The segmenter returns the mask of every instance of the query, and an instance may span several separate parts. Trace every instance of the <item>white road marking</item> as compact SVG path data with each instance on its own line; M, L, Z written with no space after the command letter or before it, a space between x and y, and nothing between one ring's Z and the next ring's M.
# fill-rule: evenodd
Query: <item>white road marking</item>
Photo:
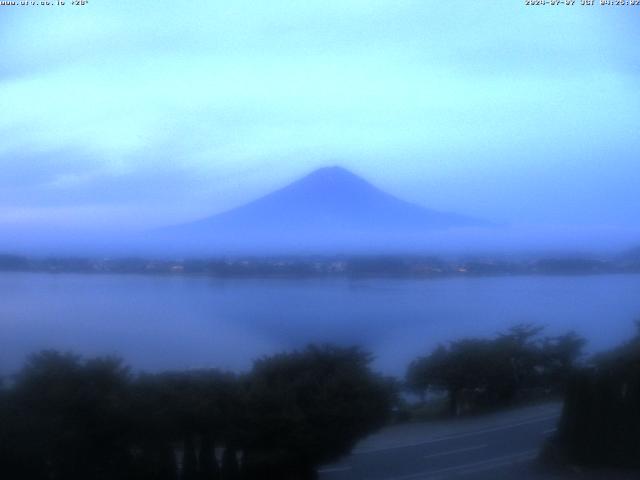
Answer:
M356 455L360 455L405 448L414 447L445 441L452 440L504 430L512 429L516 427L558 418L561 414L554 414L535 418L528 420L511 424L487 428L465 433L448 435L428 440L412 443L396 445L388 447L376 448L365 450L356 451L351 454Z
M533 450L530 450L509 456L501 460L492 459L491 461L488 461L486 465L480 465L480 462L471 468L463 468L459 473L463 475L496 469L505 466L513 465L519 463L535 459L539 453L538 448Z
M426 459L428 458L432 458L444 456L470 451L477 450L488 447L488 444L479 445L463 448L442 452L432 454L422 457Z
M499 468L503 466L511 465L533 459L538 454L538 449L520 452L515 454L507 455L467 464L453 466L431 471L427 471L396 477L392 477L384 480L398 480L427 479L434 480L438 479L440 475L447 473L468 474Z
M349 471L353 468L351 466L348 466L344 467L337 467L320 469L319 468L318 473L329 473L338 472Z

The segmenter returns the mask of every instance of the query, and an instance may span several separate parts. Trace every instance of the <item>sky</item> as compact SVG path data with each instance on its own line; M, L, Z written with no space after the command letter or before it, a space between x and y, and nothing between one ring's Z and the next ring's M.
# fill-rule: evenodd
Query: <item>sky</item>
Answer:
M92 0L82 6L0 6L0 236L7 238L53 231L137 231L196 219L240 205L284 185L323 165L342 165L401 198L432 208L513 224L559 229L605 229L609 232L640 232L640 119L640 7L550 6L527 7L519 0L472 2L346 0L191 2Z

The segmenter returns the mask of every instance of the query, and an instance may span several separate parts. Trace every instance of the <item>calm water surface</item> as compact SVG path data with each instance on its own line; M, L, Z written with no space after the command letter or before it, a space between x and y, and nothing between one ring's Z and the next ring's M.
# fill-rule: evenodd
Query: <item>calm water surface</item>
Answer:
M361 345L376 355L375 367L386 373L401 374L412 358L426 352L438 343L469 335L491 335L519 322L534 322L546 325L550 334L574 329L588 338L591 351L606 348L623 340L634 331L633 320L640 318L640 275L565 277L505 277L425 280L405 279L349 279L226 280L186 277L6 273L0 275L0 371L11 371L18 367L26 354L44 348L72 350L84 354L117 354L137 368L151 370L208 366L239 370L249 368L252 360L262 355L301 346L309 342L330 342Z

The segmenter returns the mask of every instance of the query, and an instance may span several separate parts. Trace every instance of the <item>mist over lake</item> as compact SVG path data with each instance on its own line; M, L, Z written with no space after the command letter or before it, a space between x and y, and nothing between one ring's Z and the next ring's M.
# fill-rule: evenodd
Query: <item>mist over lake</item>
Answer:
M602 350L622 341L634 331L633 320L640 318L640 275L483 277L477 278L419 279L227 279L175 276L4 273L0 275L0 322L0 372L14 371L28 354L46 347L88 354L110 354L121 356L136 369L155 370L206 367L246 370L257 357L315 342L361 345L376 356L374 367L387 374L402 375L408 363L437 344L469 335L493 335L517 323L530 322L546 325L549 335L573 329L588 339L588 351Z

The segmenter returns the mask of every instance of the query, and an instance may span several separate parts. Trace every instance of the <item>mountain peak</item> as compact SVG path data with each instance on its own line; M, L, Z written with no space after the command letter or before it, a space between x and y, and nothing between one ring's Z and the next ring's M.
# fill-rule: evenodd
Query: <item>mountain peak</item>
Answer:
M328 166L319 168L311 172L301 179L302 181L306 178L315 178L325 180L353 180L364 181L361 177L341 166L333 165L335 166Z
M356 175L350 171L345 168L338 165L333 165L329 166L321 167L309 173L307 176L324 176L337 177L341 176L356 177Z
M373 185L354 173L340 166L329 166L316 169L305 176L287 186L282 190L298 190L302 189L319 192L322 191L330 191L334 193L341 191L347 194L352 194L366 190L378 190Z

